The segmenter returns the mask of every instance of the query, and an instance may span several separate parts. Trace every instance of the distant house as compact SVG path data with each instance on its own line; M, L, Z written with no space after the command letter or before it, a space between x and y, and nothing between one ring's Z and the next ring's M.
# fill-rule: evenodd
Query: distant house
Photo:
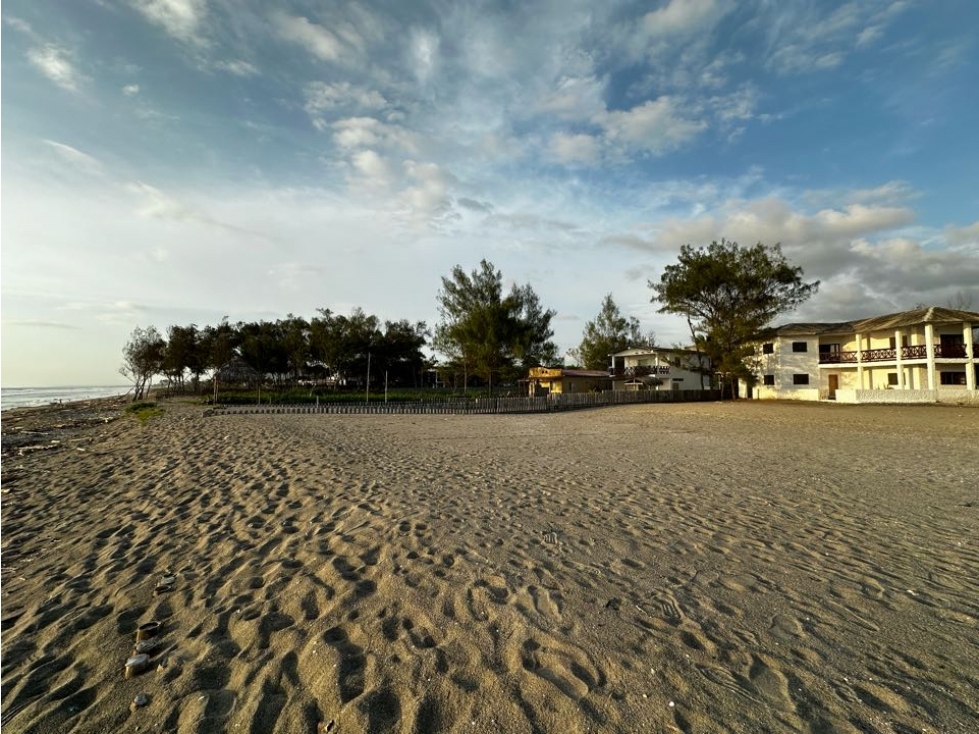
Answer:
M708 363L707 357L693 350L657 348L630 348L610 356L609 374L612 379L613 390L655 389L660 390L699 390L709 388L709 379L705 375Z
M927 307L849 322L821 323L795 323L777 327L771 341L758 344L754 361L757 384L751 388L742 384L742 393L763 399L835 400L839 402L906 402L977 401L977 348L972 331L979 326L979 313L938 307Z
M553 394L591 392L611 389L610 375L605 371L599 370L581 370L557 368L536 367L530 369L528 379L530 396Z

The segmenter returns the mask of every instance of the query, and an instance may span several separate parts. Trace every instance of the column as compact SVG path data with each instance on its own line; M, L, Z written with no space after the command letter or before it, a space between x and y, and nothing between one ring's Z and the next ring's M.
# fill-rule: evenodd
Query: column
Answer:
M973 332L972 330L973 324L966 321L963 325L963 340L965 345L967 361L966 362L966 385L968 390L976 390L976 362L974 350Z
M933 324L927 323L925 326L925 334L927 361L928 390L937 390L936 379L935 349Z
M897 379L897 389L905 389L905 379L903 367L902 350L902 331L898 328L895 332L895 343Z
M864 389L864 370L862 362L862 335L857 332L856 337L857 376L857 389L861 390Z

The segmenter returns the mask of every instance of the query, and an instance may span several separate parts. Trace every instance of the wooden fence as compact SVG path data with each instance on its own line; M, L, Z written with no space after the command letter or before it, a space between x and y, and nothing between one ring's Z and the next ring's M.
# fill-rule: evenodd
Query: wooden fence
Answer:
M449 414L455 415L544 413L620 405L651 403L705 401L720 400L720 390L648 391L608 391L593 393L572 393L533 397L514 397L480 398L472 400L447 399L414 401L355 403L329 403L288 405L222 406L205 410L204 416L243 414L406 414L420 415Z

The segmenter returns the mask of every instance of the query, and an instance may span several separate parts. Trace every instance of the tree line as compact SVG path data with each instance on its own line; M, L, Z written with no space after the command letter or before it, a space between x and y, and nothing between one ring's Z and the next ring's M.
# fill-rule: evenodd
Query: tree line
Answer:
M284 320L230 323L226 318L216 325L169 325L165 337L154 327L136 328L123 350L123 366L119 371L134 383L134 398L140 400L153 376L162 375L171 389L181 392L189 387L198 390L204 374L214 374L237 359L275 386L307 380L329 380L334 384L342 384L366 372L368 358L394 384L401 386L419 386L429 361L422 351L429 335L425 322L384 321L357 308L350 315L336 314L325 308L310 320L290 314Z
M427 371L435 367L446 385L467 387L474 380L491 387L525 376L529 368L561 362L551 326L555 311L545 308L529 283L504 289L502 273L485 259L470 273L457 265L443 281L436 298L440 320L432 333L425 322L384 321L357 308L349 316L321 309L310 320L292 314L274 321L245 322L167 327L165 338L155 327L136 328L123 350L121 373L134 382L134 399L141 399L152 377L163 374L169 387L183 391L188 378L196 390L205 374L214 374L237 359L274 385L321 379L336 385L385 376L396 387L420 386ZM778 245L746 248L722 239L705 248L682 247L677 263L666 267L658 283L650 281L651 301L660 304L659 312L683 316L689 325L693 348L708 358L711 380L753 380L751 357L754 343L765 336L774 317L793 309L815 293L819 282L804 283L801 269L787 262ZM656 335L642 331L636 318L623 316L610 293L606 295L596 318L586 323L580 344L567 354L571 360L588 369L605 369L609 355L633 347L653 348ZM427 345L442 357L437 363L422 352Z

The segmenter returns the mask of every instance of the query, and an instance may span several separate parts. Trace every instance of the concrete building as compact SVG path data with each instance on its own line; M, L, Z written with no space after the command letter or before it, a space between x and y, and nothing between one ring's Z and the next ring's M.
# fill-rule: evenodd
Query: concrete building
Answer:
M979 313L938 307L927 307L849 322L829 323L793 323L776 328L772 340L758 345L755 360L756 385L749 390L748 385L741 385L743 395L764 399L832 400L855 403L884 402L979 402L977 390L977 348L973 331L979 327Z
M638 348L626 350L610 355L610 373L613 389L622 390L654 389L659 390L698 390L710 388L709 377L703 376L701 365L707 365L707 358L693 350L654 348Z
M580 370L556 368L537 367L530 369L528 378L529 386L529 393L531 397L550 394L593 392L611 389L611 381L607 372L599 370Z

